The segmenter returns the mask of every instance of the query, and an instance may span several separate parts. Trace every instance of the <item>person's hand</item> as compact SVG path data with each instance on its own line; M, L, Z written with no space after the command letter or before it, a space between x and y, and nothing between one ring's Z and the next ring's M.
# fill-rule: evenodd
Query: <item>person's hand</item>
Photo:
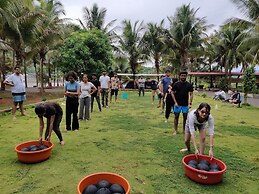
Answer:
M210 158L212 161L213 157L213 150L214 149L210 148L209 153Z
M195 155L197 159L199 154L199 153L198 149L195 149Z
M50 135L48 135L46 139L46 140L50 142Z
M192 107L192 105L190 103L188 107L190 110Z
M178 103L175 103L175 107L179 108L177 107L179 106Z
M42 137L40 137L38 141L39 144L42 145Z

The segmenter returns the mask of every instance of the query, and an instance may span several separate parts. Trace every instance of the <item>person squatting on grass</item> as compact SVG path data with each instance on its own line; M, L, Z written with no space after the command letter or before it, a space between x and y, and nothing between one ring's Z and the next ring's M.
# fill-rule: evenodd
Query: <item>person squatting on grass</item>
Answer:
M192 107L193 95L193 87L190 83L186 81L187 73L188 72L183 71L179 73L180 79L180 81L176 82L172 87L172 96L174 103L174 112L175 116L174 121L174 128L175 132L172 134L176 135L178 132L178 124L180 113L181 111L183 115L183 134L184 132L185 126L188 113L189 109Z
M24 108L23 103L26 99L25 88L25 81L24 77L21 73L21 71L20 67L16 66L14 69L14 73L7 78L3 83L11 86L11 90L13 99L13 103L12 110L13 119L16 119L16 111L18 103L21 113L22 116L26 116L26 114L24 112Z
M188 116L185 128L185 144L187 148L186 149L182 149L179 151L183 152L188 151L190 152L190 139L192 139L193 144L195 151L196 158L199 154L200 154L204 155L206 134L206 124L208 123L209 125L208 130L208 134L210 138L210 144L209 155L212 159L213 158L213 154L214 134L214 119L212 115L210 113L211 108L209 104L205 103L201 103L197 109L196 110L192 110L188 115ZM199 132L200 140L200 151L198 150L196 142L195 133L195 132L198 128Z
M73 71L71 71L67 74L66 79L69 81L65 83L64 89L64 93L66 97L66 130L71 131L71 114L73 114L72 125L72 129L73 131L77 131L79 128L78 115L77 117L79 103L78 102L78 97L80 93L80 86L78 82L76 82L77 78L77 74Z
M62 109L58 103L50 102L48 103L42 104L38 104L35 108L35 113L38 115L39 119L40 128L39 129L39 143L42 144L42 138L44 126L44 122L43 117L47 118L47 124L45 134L45 140L50 141L52 130L54 131L59 139L61 145L64 145L64 143L60 129L60 125L62 118L63 113Z
M91 98L91 94L92 94L97 90L95 86L90 82L88 82L88 75L86 74L83 75L83 80L80 84L80 93L81 93L79 97L80 108L79 113L79 120L84 120L82 119L89 120L90 120L90 110ZM84 113L84 118L83 115L83 111ZM85 113L84 111L85 109Z

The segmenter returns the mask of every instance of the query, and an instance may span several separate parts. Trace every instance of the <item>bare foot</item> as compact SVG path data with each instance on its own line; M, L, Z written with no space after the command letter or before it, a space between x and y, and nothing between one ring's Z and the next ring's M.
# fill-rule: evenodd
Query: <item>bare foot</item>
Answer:
M188 149L186 148L182 149L181 148L180 152L188 152Z
M14 117L11 119L16 120L16 116L12 116Z
M178 134L180 132L176 131L173 133L174 136Z
M64 145L65 143L66 142L62 141L61 140L60 145Z

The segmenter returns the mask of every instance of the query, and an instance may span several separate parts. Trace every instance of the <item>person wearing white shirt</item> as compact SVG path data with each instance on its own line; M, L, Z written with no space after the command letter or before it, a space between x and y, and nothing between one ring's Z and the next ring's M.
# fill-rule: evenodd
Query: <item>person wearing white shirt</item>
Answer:
M79 102L80 106L79 115L79 120L84 120L82 119L89 120L90 120L90 110L91 98L91 94L95 92L97 90L95 86L90 82L88 82L88 76L89 75L85 74L83 76L83 82L80 83L80 91ZM83 115L83 111L84 113L84 118ZM84 111L85 109L85 113Z
M21 115L23 116L27 116L26 115L24 112L24 108L23 103L26 99L25 86L25 81L24 77L21 73L21 71L20 67L16 66L14 69L14 73L7 78L3 83L11 86L11 90L13 99L13 103L12 110L13 119L16 119L16 111L18 103L21 111Z
M102 75L99 79L101 87L100 86L101 90L102 104L102 106L106 108L107 106L108 108L108 96L110 88L110 77L106 75L106 70L103 70ZM104 100L105 98L105 102L104 104Z
M138 83L139 97L142 91L142 95L144 96L145 92L144 93L145 89L145 80L146 82L145 78L142 77L144 76L140 76L139 80L138 78Z
M209 155L212 159L213 158L213 154L214 134L214 119L212 115L210 113L211 108L209 104L205 103L201 103L197 109L196 110L192 110L188 115L187 122L186 120L185 135L185 144L187 148L186 149L182 149L181 152L190 151L190 140L192 140L194 147L195 151L195 155L198 156L199 154L204 155L205 148L206 128L206 126L207 122L209 126L208 129L208 134L210 138L209 142L210 140L209 146L210 144ZM196 144L195 131L199 129L200 143L200 152L198 149Z

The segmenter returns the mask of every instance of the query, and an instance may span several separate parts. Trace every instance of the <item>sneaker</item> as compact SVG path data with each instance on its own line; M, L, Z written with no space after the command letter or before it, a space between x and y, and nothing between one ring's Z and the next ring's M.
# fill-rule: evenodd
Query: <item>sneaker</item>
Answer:
M166 123L169 121L167 120L163 121Z

